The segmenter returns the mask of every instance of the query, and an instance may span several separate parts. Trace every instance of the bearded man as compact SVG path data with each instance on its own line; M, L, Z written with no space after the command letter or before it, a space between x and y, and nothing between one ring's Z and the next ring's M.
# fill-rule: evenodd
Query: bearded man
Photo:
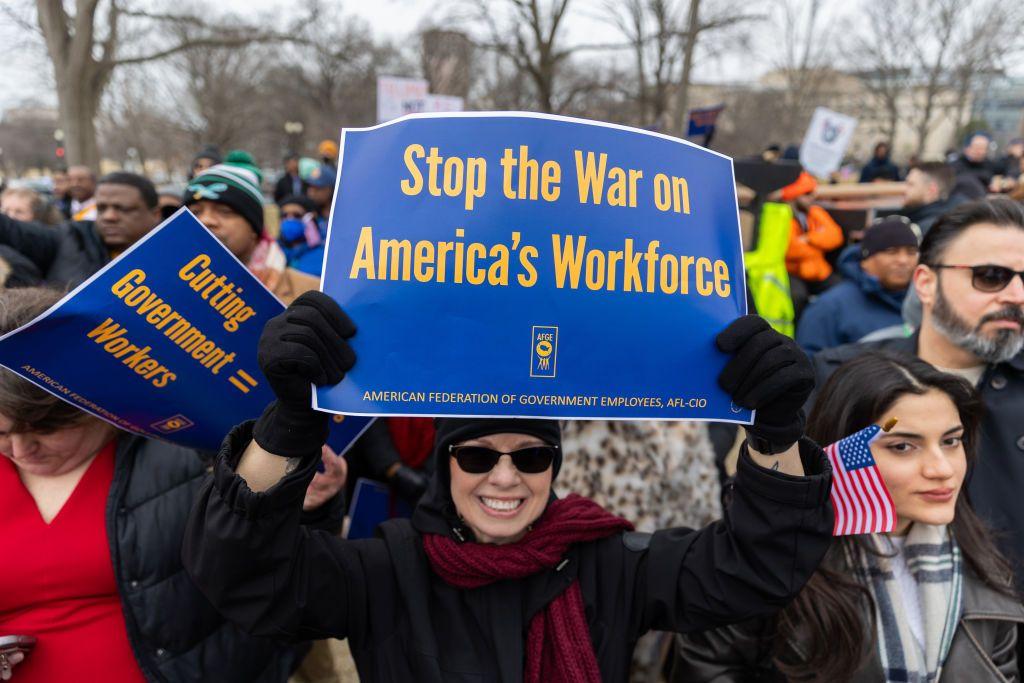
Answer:
M986 409L979 445L979 458L968 482L968 492L975 509L996 530L1001 550L1013 561L1018 587L1024 586L1024 388L1024 206L1005 197L962 204L939 218L921 243L919 264L914 271L913 284L922 305L922 321L917 333L910 337L842 346L820 352L814 358L819 389L831 373L846 360L868 349L879 349L915 355L940 369L967 378L978 390Z

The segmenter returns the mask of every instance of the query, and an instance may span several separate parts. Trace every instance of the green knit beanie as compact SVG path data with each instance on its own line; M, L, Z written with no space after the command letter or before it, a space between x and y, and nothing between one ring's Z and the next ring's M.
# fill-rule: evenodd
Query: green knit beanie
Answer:
M241 150L233 150L226 155L223 163L215 165L193 178L186 188L184 195L184 205L190 206L202 200L207 200L224 204L232 208L248 222L257 235L261 235L264 227L263 212L262 175L251 154Z

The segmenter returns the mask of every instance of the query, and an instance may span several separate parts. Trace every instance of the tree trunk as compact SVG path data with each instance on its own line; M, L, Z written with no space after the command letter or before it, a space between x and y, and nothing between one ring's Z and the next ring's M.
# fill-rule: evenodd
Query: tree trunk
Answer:
M537 90L537 97L539 106L542 112L547 113L554 113L553 95L555 72L555 67L547 63L542 54L539 70L534 79Z
M915 151L915 155L919 158L923 157L929 130L931 124L935 93L928 92L926 96L926 101L917 126L918 141Z
M639 110L638 125L642 127L648 124L648 87L646 79L644 60L642 36L639 36L634 48L637 72L638 90L637 102Z
M687 116L689 105L689 92L694 53L700 29L699 20L699 10L700 0L690 0L686 41L682 70L676 101L676 126L680 137L685 137L686 133Z
M79 79L73 76L69 78L65 77L63 84L57 89L59 118L64 132L65 158L69 165L86 165L96 173L99 169L99 158L95 120L98 107L99 90L93 90L89 83L92 79Z
M896 142L896 133L898 125L898 110L895 97L887 105L887 115L888 113L886 136L888 142L890 146L890 151L894 151Z

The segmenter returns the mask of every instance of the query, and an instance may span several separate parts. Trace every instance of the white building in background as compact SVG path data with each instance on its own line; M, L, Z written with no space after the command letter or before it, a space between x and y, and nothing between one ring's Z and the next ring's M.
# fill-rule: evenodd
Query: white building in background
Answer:
M43 127L48 126L55 127L58 120L58 112L56 108L39 105L23 105L5 109L0 116L0 122L13 125L18 124L29 124Z
M760 146L773 141L780 144L799 143L816 107L820 105L855 118L859 121L846 155L862 162L871 156L876 143L887 139L889 114L884 101L872 88L869 75L832 70L820 79L821 85L814 95L805 99L804 112L788 117L796 123L792 130L780 130L777 119L781 119L787 81L782 73L775 71L764 75L754 83L732 84L694 84L691 108L725 102L726 108L719 120L720 135L737 134L736 127L755 129L741 150L731 150L739 154L760 152ZM958 146L959 133L971 115L973 101L962 102L954 88L943 88L933 97L931 118L921 159L941 160L947 151ZM904 164L915 154L918 144L917 121L927 99L924 86L914 86L902 91L896 101L897 114L892 155L897 163Z
M1005 146L1010 139L1024 136L1024 78L997 77L991 80L975 99L971 119L982 124L992 134L999 150Z
M892 142L892 156L898 163L906 163L916 152L919 142L918 120L928 101L924 85L907 86L896 99L896 127L891 141L887 133L890 115L885 101L872 86L872 74L834 71L824 78L818 104L858 119L858 124L847 152L849 157L864 160L870 157L876 144L881 141ZM932 99L932 116L925 135L925 143L920 158L926 160L942 160L948 150L957 146L959 132L971 110L971 102L962 102L957 92L951 88L941 88ZM768 73L761 81L779 86L781 82L778 73ZM808 122L813 110L807 114Z

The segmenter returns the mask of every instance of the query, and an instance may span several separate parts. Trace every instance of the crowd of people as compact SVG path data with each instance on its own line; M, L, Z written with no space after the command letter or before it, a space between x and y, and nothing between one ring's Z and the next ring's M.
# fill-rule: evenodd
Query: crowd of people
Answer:
M318 290L337 175L338 145L324 140L315 159L287 153L273 179L249 153L205 147L196 154L181 185L157 186L143 175L74 166L54 173L50 197L15 183L0 192L0 335L33 320L184 206L288 308L265 326L259 344L259 365L276 397L262 414L232 430L217 454L124 433L0 367L0 531L7 547L0 578L0 679L19 681L340 681L351 663L365 681L994 681L1020 680L1024 618L1024 246L1024 140L1013 140L1001 158L992 158L990 136L976 132L952 158L897 166L883 141L863 168L860 183L901 183L899 205L867 208L853 224L838 205L819 199L823 181L802 170L793 150L771 145L749 163L755 177L778 179L739 187L750 314L717 331L716 344L727 360L718 382L737 405L757 410L754 424L741 428L725 423L379 418L341 458L327 446L328 415L311 409L311 385L336 385L359 360L348 342L359 323ZM896 417L897 425L870 446L897 513L892 533L833 537L832 471L822 446ZM374 539L346 540L342 531L357 478L384 481L414 512L381 524Z

